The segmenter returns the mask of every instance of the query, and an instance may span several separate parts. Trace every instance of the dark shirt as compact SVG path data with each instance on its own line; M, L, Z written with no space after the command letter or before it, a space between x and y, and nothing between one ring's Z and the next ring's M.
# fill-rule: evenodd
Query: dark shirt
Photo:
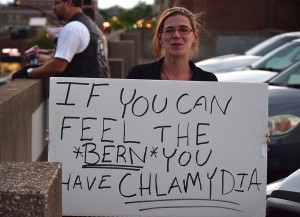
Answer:
M161 80L160 71L161 73L161 67L164 60L164 58L163 58L158 61L152 63L146 64L137 65L131 68L128 72L127 79L144 79L157 80ZM204 71L196 66L193 62L189 61L189 65L193 73L191 79L193 81L218 81L217 77L212 73Z

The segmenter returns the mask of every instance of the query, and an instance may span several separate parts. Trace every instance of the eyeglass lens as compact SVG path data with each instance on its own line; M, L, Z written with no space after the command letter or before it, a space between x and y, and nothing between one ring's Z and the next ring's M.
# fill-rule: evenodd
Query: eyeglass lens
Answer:
M180 26L179 28L169 27L165 28L163 31L164 35L165 34L171 35L169 34L174 34L177 29L178 31L181 35L186 35L190 34L193 30L186 26Z

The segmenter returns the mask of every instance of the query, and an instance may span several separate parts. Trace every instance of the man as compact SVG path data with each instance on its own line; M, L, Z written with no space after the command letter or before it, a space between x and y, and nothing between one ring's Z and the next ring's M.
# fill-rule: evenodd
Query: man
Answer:
M96 18L96 14L94 9L90 7L84 7L83 9L83 13L89 17L94 23L95 24L98 31L99 35L101 39L97 42L100 44L100 53L101 53L99 61L100 61L101 67L105 72L106 77L109 78L111 77L110 72L110 70L108 60L108 46L107 39L103 31L97 26L95 22Z
M27 66L12 75L12 79L25 77L30 78L41 78L54 76L65 77L105 77L99 61L99 57L101 49L98 45L99 36L98 31L92 21L87 16L83 14L82 8L83 0L55 0L54 2L53 9L58 19L67 22L67 23L62 29L57 39L57 46L54 57L40 66Z

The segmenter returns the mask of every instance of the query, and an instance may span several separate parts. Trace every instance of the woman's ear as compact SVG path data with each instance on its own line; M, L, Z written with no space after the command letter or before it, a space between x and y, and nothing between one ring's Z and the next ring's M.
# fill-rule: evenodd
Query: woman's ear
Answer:
M199 30L195 30L194 35L195 36L194 41L193 43L197 42L199 39Z

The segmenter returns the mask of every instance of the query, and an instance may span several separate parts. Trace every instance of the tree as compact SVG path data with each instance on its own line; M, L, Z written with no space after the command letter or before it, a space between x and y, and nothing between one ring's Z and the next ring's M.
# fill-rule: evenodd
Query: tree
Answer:
M131 25L136 23L137 21L142 19L146 21L148 21L152 19L153 17L153 5L147 5L147 4L143 2L139 2L136 6L131 9L125 10L121 10L119 17L119 19L122 23L122 25L127 27Z
M120 8L118 14L110 14L110 9L104 10L100 10L100 14L104 17L104 20L110 22L112 26L113 29L128 28L134 24L136 24L138 20L143 20L146 22L151 21L154 15L154 12L153 5L148 5L144 2L140 1L136 6L131 9L126 9ZM113 10L114 12L117 10Z
M46 35L47 35L47 30L44 28L40 28L42 29L39 29L35 37L34 36L30 42L30 46L38 45L40 48L47 49L53 49L55 47L53 43L48 39Z

